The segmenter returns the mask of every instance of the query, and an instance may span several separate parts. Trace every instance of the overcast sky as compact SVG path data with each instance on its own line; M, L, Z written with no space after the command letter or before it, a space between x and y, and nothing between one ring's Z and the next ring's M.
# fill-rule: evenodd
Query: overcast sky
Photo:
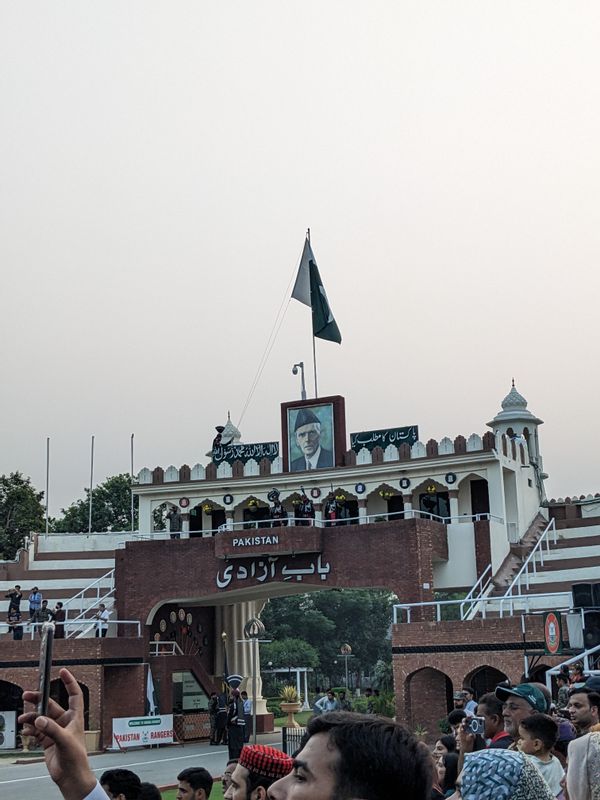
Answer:
M136 467L203 462L217 425L231 416L238 423L265 346L299 260L307 226L343 344L317 343L321 393L346 396L348 431L418 423L422 440L484 431L514 379L532 411L546 421L540 433L550 496L600 491L598 308L600 237L600 5L595 2L427 2L329 0L221 0L217 2L9 2L0 5L0 250L2 277L0 431L0 473L20 469L44 488L46 435L52 439L50 508L55 515L89 484L89 440L96 434L96 480L129 469L129 436L136 432ZM310 310L292 300L240 430L246 442L279 439L279 403L299 397L299 381L290 372L295 360L311 364Z

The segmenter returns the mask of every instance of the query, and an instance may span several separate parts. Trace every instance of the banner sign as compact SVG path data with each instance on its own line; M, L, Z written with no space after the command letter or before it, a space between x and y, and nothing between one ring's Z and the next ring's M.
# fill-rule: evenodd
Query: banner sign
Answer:
M174 743L173 714L141 717L113 718L113 734L112 745L113 749L136 747L157 744Z
M231 464L236 461L240 461L245 464L249 460L253 459L259 462L265 457L272 461L279 456L279 442L262 442L264 443L244 444L230 444L213 448L212 453L212 459L215 464L219 464L224 461Z
M545 650L545 655L554 655L561 654L563 645L562 638L561 618L559 612L547 612L544 617L544 628Z
M351 449L355 452L360 451L363 447L371 451L376 447L381 447L384 451L390 443L398 447L402 444L407 444L411 446L418 441L418 426L407 426L405 427L362 432L350 434L350 439Z

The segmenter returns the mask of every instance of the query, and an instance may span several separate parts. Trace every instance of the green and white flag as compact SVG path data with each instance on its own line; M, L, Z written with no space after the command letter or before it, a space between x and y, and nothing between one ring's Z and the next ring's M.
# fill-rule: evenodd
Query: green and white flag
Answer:
M334 342L341 343L342 339L339 329L332 314L327 297L308 237L305 241L303 252L297 276L291 297L312 308L313 336Z

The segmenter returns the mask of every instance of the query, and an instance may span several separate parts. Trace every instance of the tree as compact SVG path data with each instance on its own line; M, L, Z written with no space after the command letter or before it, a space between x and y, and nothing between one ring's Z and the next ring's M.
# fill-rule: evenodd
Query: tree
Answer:
M131 476L127 474L119 474L108 478L102 483L94 488L92 499L92 531L122 531L131 529ZM85 489L86 498L75 501L66 509L62 509L63 517L57 520L54 525L54 530L58 532L84 532L88 530L89 522L89 489ZM135 516L134 520L137 524L137 513L138 499L136 496L134 510Z
M359 674L371 671L379 659L391 661L391 641L389 634L393 597L389 592L378 590L336 590L272 599L262 612L261 618L266 627L268 637L276 641L290 637L299 638L312 645L318 651L320 668L328 676L340 679L344 670L344 660L340 653L341 646L347 643L351 645L353 658L349 662L350 670Z
M42 504L44 493L36 490L32 485L29 477L25 477L17 471L9 474L0 476L0 552L5 560L14 559L19 548L23 547L25 537L28 533L43 530L45 522L45 510Z
M319 659L317 650L311 645L301 639L293 638L287 638L280 640L266 643L261 646L261 662L263 666L270 661L274 668L315 667L318 665Z

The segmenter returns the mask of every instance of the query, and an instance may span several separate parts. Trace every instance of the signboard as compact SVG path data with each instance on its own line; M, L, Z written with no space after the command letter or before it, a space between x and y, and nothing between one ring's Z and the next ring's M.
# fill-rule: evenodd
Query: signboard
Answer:
M363 447L371 451L376 447L381 447L384 451L388 445L392 444L398 447L402 444L407 444L411 446L418 441L418 426L406 426L406 427L359 432L350 434L350 441L351 449L355 452L359 452Z
M236 461L240 461L245 464L249 460L253 459L259 462L264 458L268 458L271 462L279 456L279 442L262 442L264 443L244 444L229 444L222 446L220 445L212 449L212 460L217 465L224 461L228 463L232 464Z
M544 628L545 654L550 655L554 655L561 654L563 645L562 640L562 634L560 614L556 612L549 612L544 615Z
M113 730L112 745L113 749L136 747L157 744L174 743L173 714L141 717L113 718Z

